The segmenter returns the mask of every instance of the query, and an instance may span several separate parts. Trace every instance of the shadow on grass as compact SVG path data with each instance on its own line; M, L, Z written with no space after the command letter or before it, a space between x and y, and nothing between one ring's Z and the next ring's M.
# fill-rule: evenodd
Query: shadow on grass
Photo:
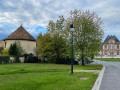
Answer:
M33 71L32 70L18 69L13 69L11 70L7 71L9 72L1 72L0 75L5 75L14 74L18 74L31 73L40 73L53 72L69 72L71 70L69 69L46 69Z

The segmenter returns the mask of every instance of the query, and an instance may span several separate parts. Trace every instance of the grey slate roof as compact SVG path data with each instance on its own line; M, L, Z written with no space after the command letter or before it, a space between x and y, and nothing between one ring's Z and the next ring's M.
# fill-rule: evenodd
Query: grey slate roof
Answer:
M103 43L108 43L110 39L111 40L115 40L115 43L120 43L120 42L115 35L109 35L111 36L108 35L106 39L105 39Z

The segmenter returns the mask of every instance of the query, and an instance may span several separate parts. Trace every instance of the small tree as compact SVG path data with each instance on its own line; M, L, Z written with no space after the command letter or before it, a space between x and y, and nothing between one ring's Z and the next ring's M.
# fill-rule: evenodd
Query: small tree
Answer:
M0 55L4 54L1 52L5 49L2 47L0 47Z
M6 55L5 56L9 55L9 48L2 50L2 55Z
M19 42L14 42L14 43L10 45L9 51L9 55L19 56L23 54L23 50Z

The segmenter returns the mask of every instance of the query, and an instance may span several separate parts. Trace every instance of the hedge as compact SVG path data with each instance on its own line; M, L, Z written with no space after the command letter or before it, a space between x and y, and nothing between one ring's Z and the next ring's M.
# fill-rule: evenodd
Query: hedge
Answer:
M9 63L10 59L10 57L8 56L0 56L0 64L5 63Z

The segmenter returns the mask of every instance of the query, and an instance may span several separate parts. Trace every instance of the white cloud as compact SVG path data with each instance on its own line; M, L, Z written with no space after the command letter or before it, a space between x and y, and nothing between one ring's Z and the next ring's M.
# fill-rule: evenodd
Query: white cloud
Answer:
M105 33L108 34L114 30L115 32L119 32L120 26L120 19L119 21L120 15L120 7L119 5L120 1L118 0L18 0L0 0L0 27L5 27L6 25L10 27L10 32L15 26L16 28L19 27L22 23L24 27L29 27L29 30L28 30L30 33L33 32L37 34L39 32L34 29L38 26L46 27L50 19L55 20L59 17L58 16L62 15L66 16L70 11L75 9L82 10L89 9L90 11L94 11L96 12L98 16L102 17L102 19L104 22L105 29ZM1 32L4 29L0 29Z

